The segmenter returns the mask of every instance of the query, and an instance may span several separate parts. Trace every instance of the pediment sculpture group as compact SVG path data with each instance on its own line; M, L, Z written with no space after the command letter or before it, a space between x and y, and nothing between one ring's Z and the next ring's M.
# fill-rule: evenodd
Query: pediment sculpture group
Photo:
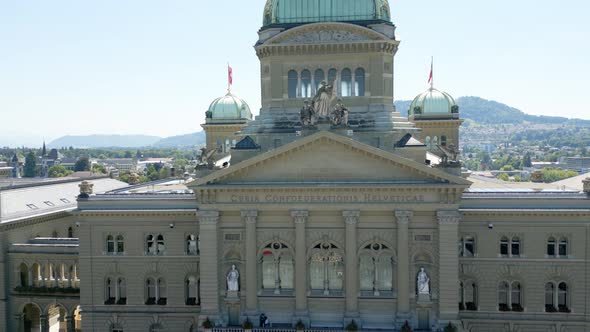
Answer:
M418 295L430 295L430 279L423 267L418 274L417 279L417 291ZM235 265L232 265L231 269L228 273L226 277L227 285L227 290L231 292L238 292L240 288L239 287L239 279L240 275Z
M349 112L339 97L335 104L332 108L332 103L336 95L334 83L328 83L322 80L321 85L310 104L309 100L305 100L304 105L300 112L301 123L305 127L314 126L318 121L329 120L333 126L348 126L348 116Z

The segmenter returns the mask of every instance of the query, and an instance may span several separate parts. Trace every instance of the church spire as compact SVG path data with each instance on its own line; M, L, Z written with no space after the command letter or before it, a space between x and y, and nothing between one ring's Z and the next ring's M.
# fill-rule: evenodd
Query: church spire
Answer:
M42 156L43 157L45 157L47 154L47 152L45 140L43 141Z

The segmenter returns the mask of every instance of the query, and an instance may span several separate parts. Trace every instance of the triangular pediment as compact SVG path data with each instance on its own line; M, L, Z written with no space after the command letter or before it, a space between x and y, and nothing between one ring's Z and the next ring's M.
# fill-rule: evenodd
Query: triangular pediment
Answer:
M325 131L321 131L276 149L214 173L206 177L199 179L192 183L190 187L196 187L212 185L248 185L331 184L440 184L470 185L470 182L464 179L430 167L392 153L381 150L340 135Z

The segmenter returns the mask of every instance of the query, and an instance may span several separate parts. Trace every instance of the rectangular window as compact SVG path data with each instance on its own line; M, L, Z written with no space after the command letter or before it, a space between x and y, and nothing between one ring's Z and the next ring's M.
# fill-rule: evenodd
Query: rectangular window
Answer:
M564 257L568 256L567 255L567 242L561 241L559 245L559 256Z
M26 205L29 209L34 210L38 209L38 207L34 204L28 204Z
M549 242L547 246L547 255L551 257L554 257L556 255L556 251L555 244L554 242Z
M520 243L515 243L513 242L511 246L512 252L512 256L520 256Z
M68 204L71 202L69 200L65 198L62 198L60 199L63 203Z
M53 203L50 201L45 201L44 204L46 204L46 205L51 207L55 206L54 203Z

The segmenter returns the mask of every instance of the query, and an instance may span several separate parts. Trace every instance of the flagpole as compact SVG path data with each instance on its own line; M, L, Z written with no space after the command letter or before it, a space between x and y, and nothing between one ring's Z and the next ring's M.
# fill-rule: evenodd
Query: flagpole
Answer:
M228 61L227 64L227 82L228 86L227 89L228 95L231 91L230 76L230 66Z
M431 58L431 79L430 86L431 84L431 89L433 89L434 81L434 71L433 56Z

